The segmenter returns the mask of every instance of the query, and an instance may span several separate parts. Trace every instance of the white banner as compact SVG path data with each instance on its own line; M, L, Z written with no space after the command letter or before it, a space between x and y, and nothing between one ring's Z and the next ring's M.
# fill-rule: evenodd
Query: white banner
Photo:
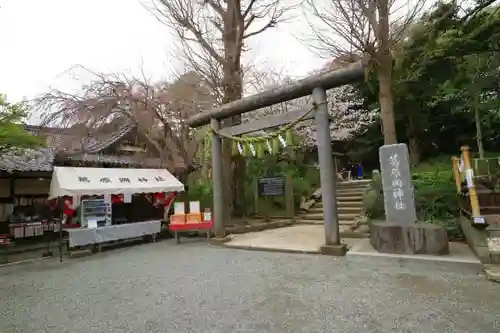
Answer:
M144 193L171 192L177 192L184 191L184 185L165 169L151 169L89 168L67 167L54 167L53 175L51 183L49 199L64 196L100 195Z

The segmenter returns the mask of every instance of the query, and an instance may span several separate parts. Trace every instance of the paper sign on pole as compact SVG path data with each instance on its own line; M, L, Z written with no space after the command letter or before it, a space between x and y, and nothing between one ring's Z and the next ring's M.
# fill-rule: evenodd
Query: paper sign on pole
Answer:
M89 219L87 220L88 224L88 228L91 229L96 229L98 227L97 220L95 219Z
M123 196L123 202L126 203L131 203L132 201L132 194L130 193L125 193Z
M190 201L189 204L189 213L200 213L200 201Z
M81 197L77 195L78 196L73 196L72 198L74 207L78 207L80 205L81 201Z
M105 194L104 197L104 202L109 204L110 202L111 204L111 194Z
M178 202L174 203L174 214L178 215L179 214L185 214L185 207L184 202Z

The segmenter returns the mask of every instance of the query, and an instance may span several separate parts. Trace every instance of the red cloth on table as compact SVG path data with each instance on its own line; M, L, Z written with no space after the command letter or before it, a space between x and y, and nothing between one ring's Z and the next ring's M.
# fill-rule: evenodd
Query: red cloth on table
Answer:
M157 207L162 204L164 208L165 207L169 207L168 206L174 199L177 194L177 192L170 193L167 197L165 193L161 192L162 193L154 193L153 196L153 204L156 208Z
M49 207L51 211L55 211L57 209L58 203L58 199L56 198L48 200L47 199L47 204Z
M69 216L73 216L73 215L75 211L72 206L73 204L73 198L71 197L63 197L63 214Z
M168 207L173 200L174 200L178 193L177 192L173 192L165 199L164 206L167 207Z
M111 195L111 202L114 203L122 203L124 200L124 196L123 194L120 194L116 195Z

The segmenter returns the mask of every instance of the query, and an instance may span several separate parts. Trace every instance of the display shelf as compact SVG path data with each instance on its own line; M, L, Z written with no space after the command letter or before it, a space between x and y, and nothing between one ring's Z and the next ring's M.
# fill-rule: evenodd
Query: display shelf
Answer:
M11 235L7 234L0 234L0 246L3 245L10 245L11 243Z
M211 230L213 226L213 221L208 221L210 222L193 223L175 224L171 224L168 226L169 230L175 233L175 236L177 244L180 244L180 232L185 231L206 230L207 230L207 238L210 239L210 236Z
M111 225L111 215L112 217L111 208L111 203L107 203L104 199L91 199L87 200L81 200L80 219L82 227L87 227L90 219L97 220L98 226Z
M211 222L194 223L178 224L170 224L169 227L170 230L175 232L176 231L187 231L192 230L207 229L211 229L213 226L213 221L209 221Z
M13 202L15 206L30 206L42 204L46 204L47 200L47 195L15 195L13 198Z

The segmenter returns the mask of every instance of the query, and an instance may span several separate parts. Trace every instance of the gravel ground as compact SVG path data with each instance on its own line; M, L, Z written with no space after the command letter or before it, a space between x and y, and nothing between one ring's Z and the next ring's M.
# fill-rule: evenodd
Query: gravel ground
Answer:
M304 332L308 333L319 332L423 332L500 332L500 284L488 283L482 275L467 268L456 268L452 271L423 264L399 265L370 258L339 258L311 255L286 254L226 249L191 241L176 245L168 241L112 251L95 256L61 264L49 259L33 264L0 268L0 333L61 332L94 332L98 333L147 332L231 332Z

